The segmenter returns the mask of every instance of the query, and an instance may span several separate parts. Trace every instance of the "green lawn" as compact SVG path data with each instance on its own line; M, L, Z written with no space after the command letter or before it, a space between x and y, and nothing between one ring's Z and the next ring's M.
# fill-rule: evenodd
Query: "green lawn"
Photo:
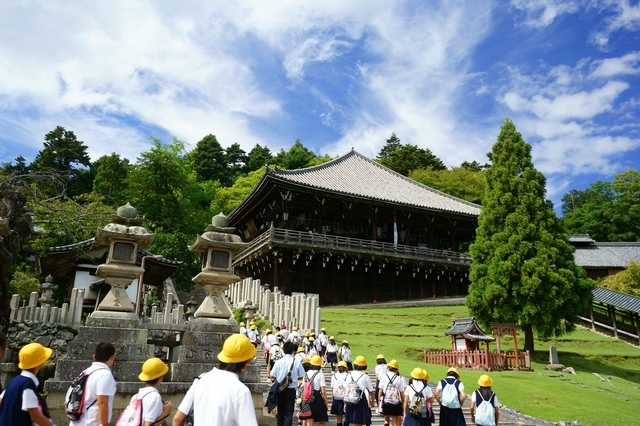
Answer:
M621 341L603 336L580 327L576 332L556 339L536 339L536 351L532 361L534 372L490 372L494 382L493 388L502 403L523 413L549 421L578 420L584 425L629 425L640 424L640 349ZM394 358L400 362L401 372L408 375L413 368L418 366L428 370L433 382L443 377L448 367L422 363L422 350L451 350L451 339L443 334L450 326L453 318L470 316L465 306L437 306L429 307L386 308L322 308L322 326L339 341L348 340L355 356L364 354L372 370L377 353L383 353L387 361ZM548 361L549 346L557 346L561 364L576 369L577 375L564 374L543 370ZM484 371L461 371L461 378L469 390L477 389L477 380ZM513 348L511 338L502 338L502 349ZM524 337L520 332L518 348L522 349ZM597 372L605 381L592 374Z

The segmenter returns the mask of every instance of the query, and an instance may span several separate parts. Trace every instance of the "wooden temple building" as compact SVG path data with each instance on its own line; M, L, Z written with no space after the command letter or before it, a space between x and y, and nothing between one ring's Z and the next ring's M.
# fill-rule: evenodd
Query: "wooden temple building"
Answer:
M466 295L469 283L468 274L471 261L467 248L474 238L480 206L443 193L409 179L352 150L347 154L322 165L296 170L267 169L256 187L228 217L229 226L237 227L244 241L250 243L247 249L236 256L233 265L238 276L256 278L286 294L298 292L319 294L321 305L336 305L436 297Z

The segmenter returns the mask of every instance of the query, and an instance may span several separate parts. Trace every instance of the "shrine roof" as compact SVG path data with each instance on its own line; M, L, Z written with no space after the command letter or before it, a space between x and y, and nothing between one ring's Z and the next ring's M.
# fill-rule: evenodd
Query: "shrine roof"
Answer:
M457 318L453 319L451 328L444 334L453 336L460 335L471 340L494 341L495 338L486 334L479 326L476 321L475 317L470 317L466 318Z
M479 216L481 206L444 193L417 182L391 170L353 150L347 154L320 165L294 170L267 169L263 181L269 178L299 187L305 187L347 196L357 197L371 200L474 216Z
M592 291L595 302L596 301L611 305L624 310L628 310L636 313L640 313L640 297L615 291L604 287L597 287Z
M583 246L575 246L574 260L577 265L587 268L625 268L630 261L640 262L640 243L634 242L603 242L601 243L596 242Z

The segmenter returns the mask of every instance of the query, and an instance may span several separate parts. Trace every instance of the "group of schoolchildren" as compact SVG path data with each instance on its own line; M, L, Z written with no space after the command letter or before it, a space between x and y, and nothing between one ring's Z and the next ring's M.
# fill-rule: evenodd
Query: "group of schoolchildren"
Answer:
M309 332L297 344L288 337L298 330L294 327L286 338L270 345L282 350L282 356L276 360L269 349L269 376L273 383L267 404L270 408L277 407L277 426L292 426L296 420L298 425L312 426L317 422L322 426L328 422L328 412L336 416L338 425L362 426L371 424L373 407L385 420L385 426L426 426L435 423L430 405L436 401L440 404L439 425L465 426L462 408L467 396L458 371L450 367L445 378L438 383L434 394L428 385L429 373L419 368L413 369L408 383L400 373L397 360L386 361L382 354L377 356L375 371L375 387L367 373L367 360L359 355L351 363L351 351L346 341L338 348L332 336L327 338L327 344L315 351L314 336ZM250 340L246 333L232 335L226 339L218 356L218 365L194 380L175 413L172 425L258 426L251 392L239 379L239 375L252 363L257 352L255 340ZM96 346L92 364L74 381L83 385L70 388L65 401L65 407L71 426L106 426L111 424L113 401L117 389L111 370L117 354L113 343L103 342ZM54 426L45 402L37 391L39 383L36 377L52 354L52 350L36 342L24 346L19 353L20 375L11 380L0 396L0 425L25 426ZM138 379L146 384L133 397L116 422L115 426L126 425L140 415L142 426L160 425L174 411L171 402L164 402L158 390L169 367L159 358L150 358L143 364ZM472 394L470 410L472 422L477 425L496 425L499 419L498 398L491 390L492 379L483 374L478 381L480 388ZM328 362L332 368L331 386L333 401L329 408L325 380L322 368ZM0 332L0 359L6 346L4 335ZM320 335L327 335L323 327Z

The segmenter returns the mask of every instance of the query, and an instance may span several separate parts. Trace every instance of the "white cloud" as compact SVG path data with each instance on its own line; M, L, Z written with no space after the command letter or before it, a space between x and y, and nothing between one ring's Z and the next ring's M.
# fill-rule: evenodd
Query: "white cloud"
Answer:
M592 77L610 77L624 75L634 75L640 73L640 69L639 65L640 61L640 52L635 51L627 54L620 57L603 59L603 60L594 61L593 68L590 75Z
M603 47L607 46L612 35L619 30L636 31L640 26L640 2L632 5L629 0L603 0L592 4L603 11L603 12L613 14L604 21L604 28L594 31L591 37L592 41L597 45Z
M549 25L558 17L563 14L571 14L577 12L581 3L577 1L561 0L511 0L512 6L518 10L524 12L525 16L523 23L528 26L536 28L541 28Z

